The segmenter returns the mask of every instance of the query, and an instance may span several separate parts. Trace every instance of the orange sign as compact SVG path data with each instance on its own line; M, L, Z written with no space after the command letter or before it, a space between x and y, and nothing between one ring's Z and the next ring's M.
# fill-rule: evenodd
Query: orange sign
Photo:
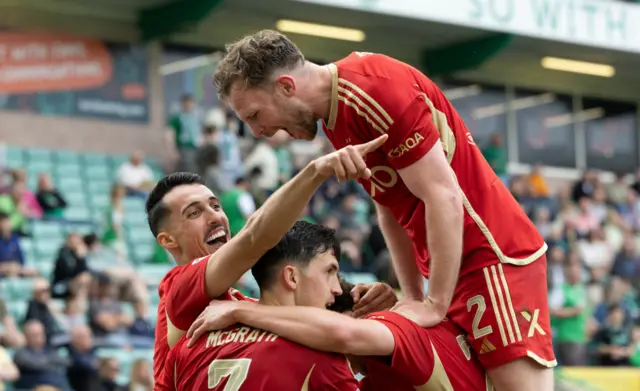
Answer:
M27 93L87 89L101 86L110 80L113 68L112 58L104 44L96 40L39 33L10 33L0 33L0 93Z

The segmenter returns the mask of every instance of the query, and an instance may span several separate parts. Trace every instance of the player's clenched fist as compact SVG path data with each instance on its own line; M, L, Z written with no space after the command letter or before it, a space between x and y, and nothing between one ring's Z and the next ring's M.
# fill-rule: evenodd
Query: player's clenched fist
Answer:
M321 175L330 176L335 175L340 183L346 180L353 180L362 178L367 179L371 176L371 172L367 167L364 158L367 154L376 150L386 142L388 135L385 134L369 142L352 146L347 146L341 149L316 159L314 163L316 168Z

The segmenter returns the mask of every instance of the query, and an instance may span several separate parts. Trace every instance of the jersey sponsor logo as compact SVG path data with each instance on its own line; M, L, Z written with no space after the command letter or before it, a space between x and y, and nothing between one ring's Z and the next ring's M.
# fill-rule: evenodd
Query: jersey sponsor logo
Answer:
M481 345L480 354L484 354L496 350L496 347L486 338L484 338Z
M373 199L377 195L384 192L388 189L394 187L398 182L399 177L396 171L392 168L385 166L375 166L371 168L371 176L369 180L370 184L369 194Z
M407 152L416 147L424 140L424 136L422 136L419 132L415 132L414 134L406 138L403 143L395 148L391 149L388 153L389 158L397 158L403 155Z

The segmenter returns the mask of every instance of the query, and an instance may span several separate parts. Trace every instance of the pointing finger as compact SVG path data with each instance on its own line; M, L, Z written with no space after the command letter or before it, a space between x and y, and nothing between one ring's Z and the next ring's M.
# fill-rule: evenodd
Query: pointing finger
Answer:
M384 134L373 140L363 144L356 146L359 153L363 156L373 151L374 151L380 147L386 142L388 138L388 134Z

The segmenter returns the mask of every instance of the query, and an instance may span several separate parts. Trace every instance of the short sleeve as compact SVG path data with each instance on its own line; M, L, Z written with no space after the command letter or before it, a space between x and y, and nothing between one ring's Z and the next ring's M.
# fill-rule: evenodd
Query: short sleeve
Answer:
M359 383L356 379L345 356L338 354L323 354L320 360L317 361L312 373L310 384L310 389L317 391L359 391Z
M382 313L372 314L366 318L378 321L383 324L392 332L395 344L394 351L391 358L391 367L397 372L402 374L415 385L424 384L428 379L433 369L434 359L432 344L420 327L414 323L398 314L387 312Z
M407 104L402 113L394 122L387 132L389 139L381 148L387 156L389 162L393 168L397 170L408 167L426 155L440 138L440 135L434 118L438 119L438 114L433 113L435 110L425 94L416 92L415 97Z
M191 325L208 305L211 299L207 295L205 283L206 271L206 267L210 257L205 257L197 259L186 265L178 266L179 270L173 279L167 293L166 306L168 318L175 327L183 331L188 330Z

